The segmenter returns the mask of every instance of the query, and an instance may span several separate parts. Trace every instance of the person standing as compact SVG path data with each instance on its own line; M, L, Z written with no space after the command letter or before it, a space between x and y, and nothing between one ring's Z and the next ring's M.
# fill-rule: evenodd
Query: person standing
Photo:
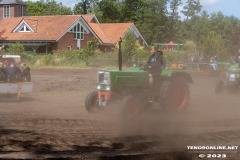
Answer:
M153 101L156 90L160 76L161 71L164 64L163 57L163 52L158 50L156 46L152 46L151 49L150 55L148 59L147 63L145 67L148 72L149 84L149 101Z
M18 81L21 82L31 82L31 78L30 69L26 64L27 63L22 63L20 66L21 72L22 73L18 74Z
M4 66L2 62L0 62L0 82L5 82L6 80L6 75L3 70Z
M21 70L16 66L14 61L8 60L6 62L5 68L4 66L3 71L6 75L6 81L12 83L17 82L17 76L20 72L21 74Z

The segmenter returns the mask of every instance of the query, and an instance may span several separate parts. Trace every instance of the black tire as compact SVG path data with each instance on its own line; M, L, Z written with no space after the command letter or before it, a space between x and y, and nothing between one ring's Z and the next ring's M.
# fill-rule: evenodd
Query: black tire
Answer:
M132 118L137 116L142 111L143 111L144 108L146 104L146 100L136 96L130 96L126 97L126 100L123 107L123 112L122 112L124 117L127 118Z
M188 106L190 97L189 84L184 79L180 78L174 78L176 79L169 80L165 80L162 84L160 90L160 94L159 101L161 105L164 110L184 110Z
M97 102L97 91L92 91L92 92L88 94L85 100L85 104L86 110L90 113L91 113L97 110L98 109Z
M221 80L217 82L215 86L215 94L219 95L223 93L224 91L224 82Z

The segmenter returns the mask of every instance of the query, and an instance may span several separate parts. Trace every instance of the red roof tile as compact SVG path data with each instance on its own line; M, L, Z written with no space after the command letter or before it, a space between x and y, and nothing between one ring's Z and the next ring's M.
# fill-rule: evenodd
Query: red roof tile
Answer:
M89 25L95 33L101 40L103 43L107 44L111 44L114 42L111 42L111 41L104 31L103 30L100 25L101 24L95 23L88 23Z
M56 41L67 32L67 31L76 21L82 17L88 25L93 34L97 36L103 44L117 44L120 38L123 37L133 24L134 23L99 23L95 15L89 14L85 15L68 15L46 16L31 16L11 18L7 18L0 21L0 32L4 31L0 37L2 40L13 41ZM34 32L13 32L16 28L23 20L29 25Z
M86 20L86 22L90 23L93 19L95 16L96 15L90 14L85 14L81 16Z
M1 31L5 30L1 37L5 39L5 40L9 40L30 41L55 41L67 31L70 27L77 20L82 16L78 15L65 15L63 16L33 16L14 18L7 18L0 21L0 31ZM21 20L25 20L28 25L35 31L26 33L16 32L14 34L13 30L23 21Z
M121 38L122 38L131 27L134 24L132 23L101 23L100 25L103 30L113 43L117 44L120 39Z

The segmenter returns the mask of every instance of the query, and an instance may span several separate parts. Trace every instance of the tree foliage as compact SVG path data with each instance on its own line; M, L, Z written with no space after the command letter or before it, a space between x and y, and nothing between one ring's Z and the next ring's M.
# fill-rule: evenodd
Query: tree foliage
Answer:
M126 33L125 37L124 37L122 45L123 51L123 62L124 62L128 65L132 63L133 62L137 52L136 52L137 50L136 39L133 33L131 32L127 32L129 33Z
M10 44L7 50L8 50L9 53L13 54L17 54L22 55L20 54L24 53L25 49L23 45L24 44L22 44L18 42L14 44Z
M182 8L185 10L181 11L184 15L185 15L187 20L190 18L194 17L195 16L199 13L200 13L202 7L200 3L200 0L187 0L186 5Z
M89 9L90 9L90 1L88 0L80 0L82 1L78 3L74 6L73 11L74 14L87 14Z
M47 0L46 2L43 0L35 2L29 1L27 3L27 15L30 16L35 16L52 15L68 15L72 14L71 8L67 7L62 5L62 3L58 3L54 0Z
M186 0L188 1L180 0L78 0L78 3L74 7L72 12L70 8L63 6L60 2L59 4L54 0L48 0L46 1L43 0L35 2L28 1L27 4L28 5L27 10L28 15L33 15L38 16L42 15L65 14L83 14L90 13L95 14L100 23L130 22L134 22L134 23L149 45L156 42L161 43L166 43L173 41L176 43L181 43L186 44L189 42L196 44L196 51L206 56L210 56L214 54L231 53L240 48L240 40L239 36L240 32L240 22L238 18L231 16L226 16L221 12L209 14L205 11L201 11L202 7L199 0ZM183 13L182 17L179 13Z
M209 33L209 34L202 38L201 49L202 52L206 58L207 58L218 55L223 53L225 45L224 40L223 41L222 36L213 31L212 31L210 32Z

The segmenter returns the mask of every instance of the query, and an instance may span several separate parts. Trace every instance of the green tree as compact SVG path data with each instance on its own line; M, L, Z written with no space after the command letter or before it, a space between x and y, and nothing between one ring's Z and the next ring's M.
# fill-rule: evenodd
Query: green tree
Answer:
M236 53L237 50L240 49L240 35L239 37L240 33L240 21L231 31L228 38L229 39L228 48L229 52L233 53L232 54Z
M8 52L10 52L12 54L20 54L20 56L23 52L24 54L25 49L23 45L20 43L18 42L14 44L10 44L8 48Z
M177 21L180 17L179 16L178 9L181 4L182 4L181 0L171 0L170 3L170 11L171 9L170 14L172 24L171 26L172 30L174 28L173 25L174 27L174 22Z
M76 14L87 14L90 7L90 1L88 0L80 0L82 1L76 4L75 5L73 9L73 13Z
M185 9L181 12L186 16L187 21L190 17L191 18L195 16L199 13L200 13L202 7L200 3L200 0L187 0L186 5L182 8Z
M122 46L123 50L122 48L123 56L123 62L128 65L132 64L135 59L136 55L137 47L136 43L136 39L133 33L131 32L127 32L123 40Z
M98 49L99 42L98 41L96 38L94 38L90 41L88 41L87 46L88 49L92 51L94 51Z
M224 54L225 52L225 43L221 36L222 35L217 34L215 31L211 31L207 36L202 38L201 41L202 41L201 46L201 50L205 58L210 58L211 56L220 55Z
M28 1L27 3L27 7L26 11L28 16L40 16L45 15L46 11L46 3L42 1L32 2L33 1Z
M45 14L48 15L71 15L72 13L71 8L64 6L63 5L59 3L59 5L55 0L51 0L47 2L46 5L47 5L46 12Z
M197 52L197 45L192 41L186 41L184 45L184 51L188 54L192 54Z
M170 3L170 13L169 11L170 19L170 37L172 41L175 41L176 36L176 32L179 28L179 17L180 19L178 11L179 7L182 3L181 0L171 0Z
M46 2L42 1L32 2L33 1L28 1L27 4L27 15L30 16L36 16L53 15L68 15L72 14L71 8L64 6L60 3L59 4L54 0L47 0Z
M122 3L121 8L122 16L121 21L126 22L136 22L140 19L141 19L143 12L144 8L146 8L148 3L147 2L146 0L124 0Z
M121 9L121 5L122 3L117 0L103 0L99 2L99 11L98 15L100 15L100 17L101 21L106 23L109 22L120 22L121 20L122 14Z
M147 2L149 3L144 7L142 9L142 13L141 17L136 23L137 26L140 30L144 37L148 43L149 44L156 42L162 42L169 41L170 26L169 22L170 22L168 17L167 16L167 1L165 0L152 0Z

